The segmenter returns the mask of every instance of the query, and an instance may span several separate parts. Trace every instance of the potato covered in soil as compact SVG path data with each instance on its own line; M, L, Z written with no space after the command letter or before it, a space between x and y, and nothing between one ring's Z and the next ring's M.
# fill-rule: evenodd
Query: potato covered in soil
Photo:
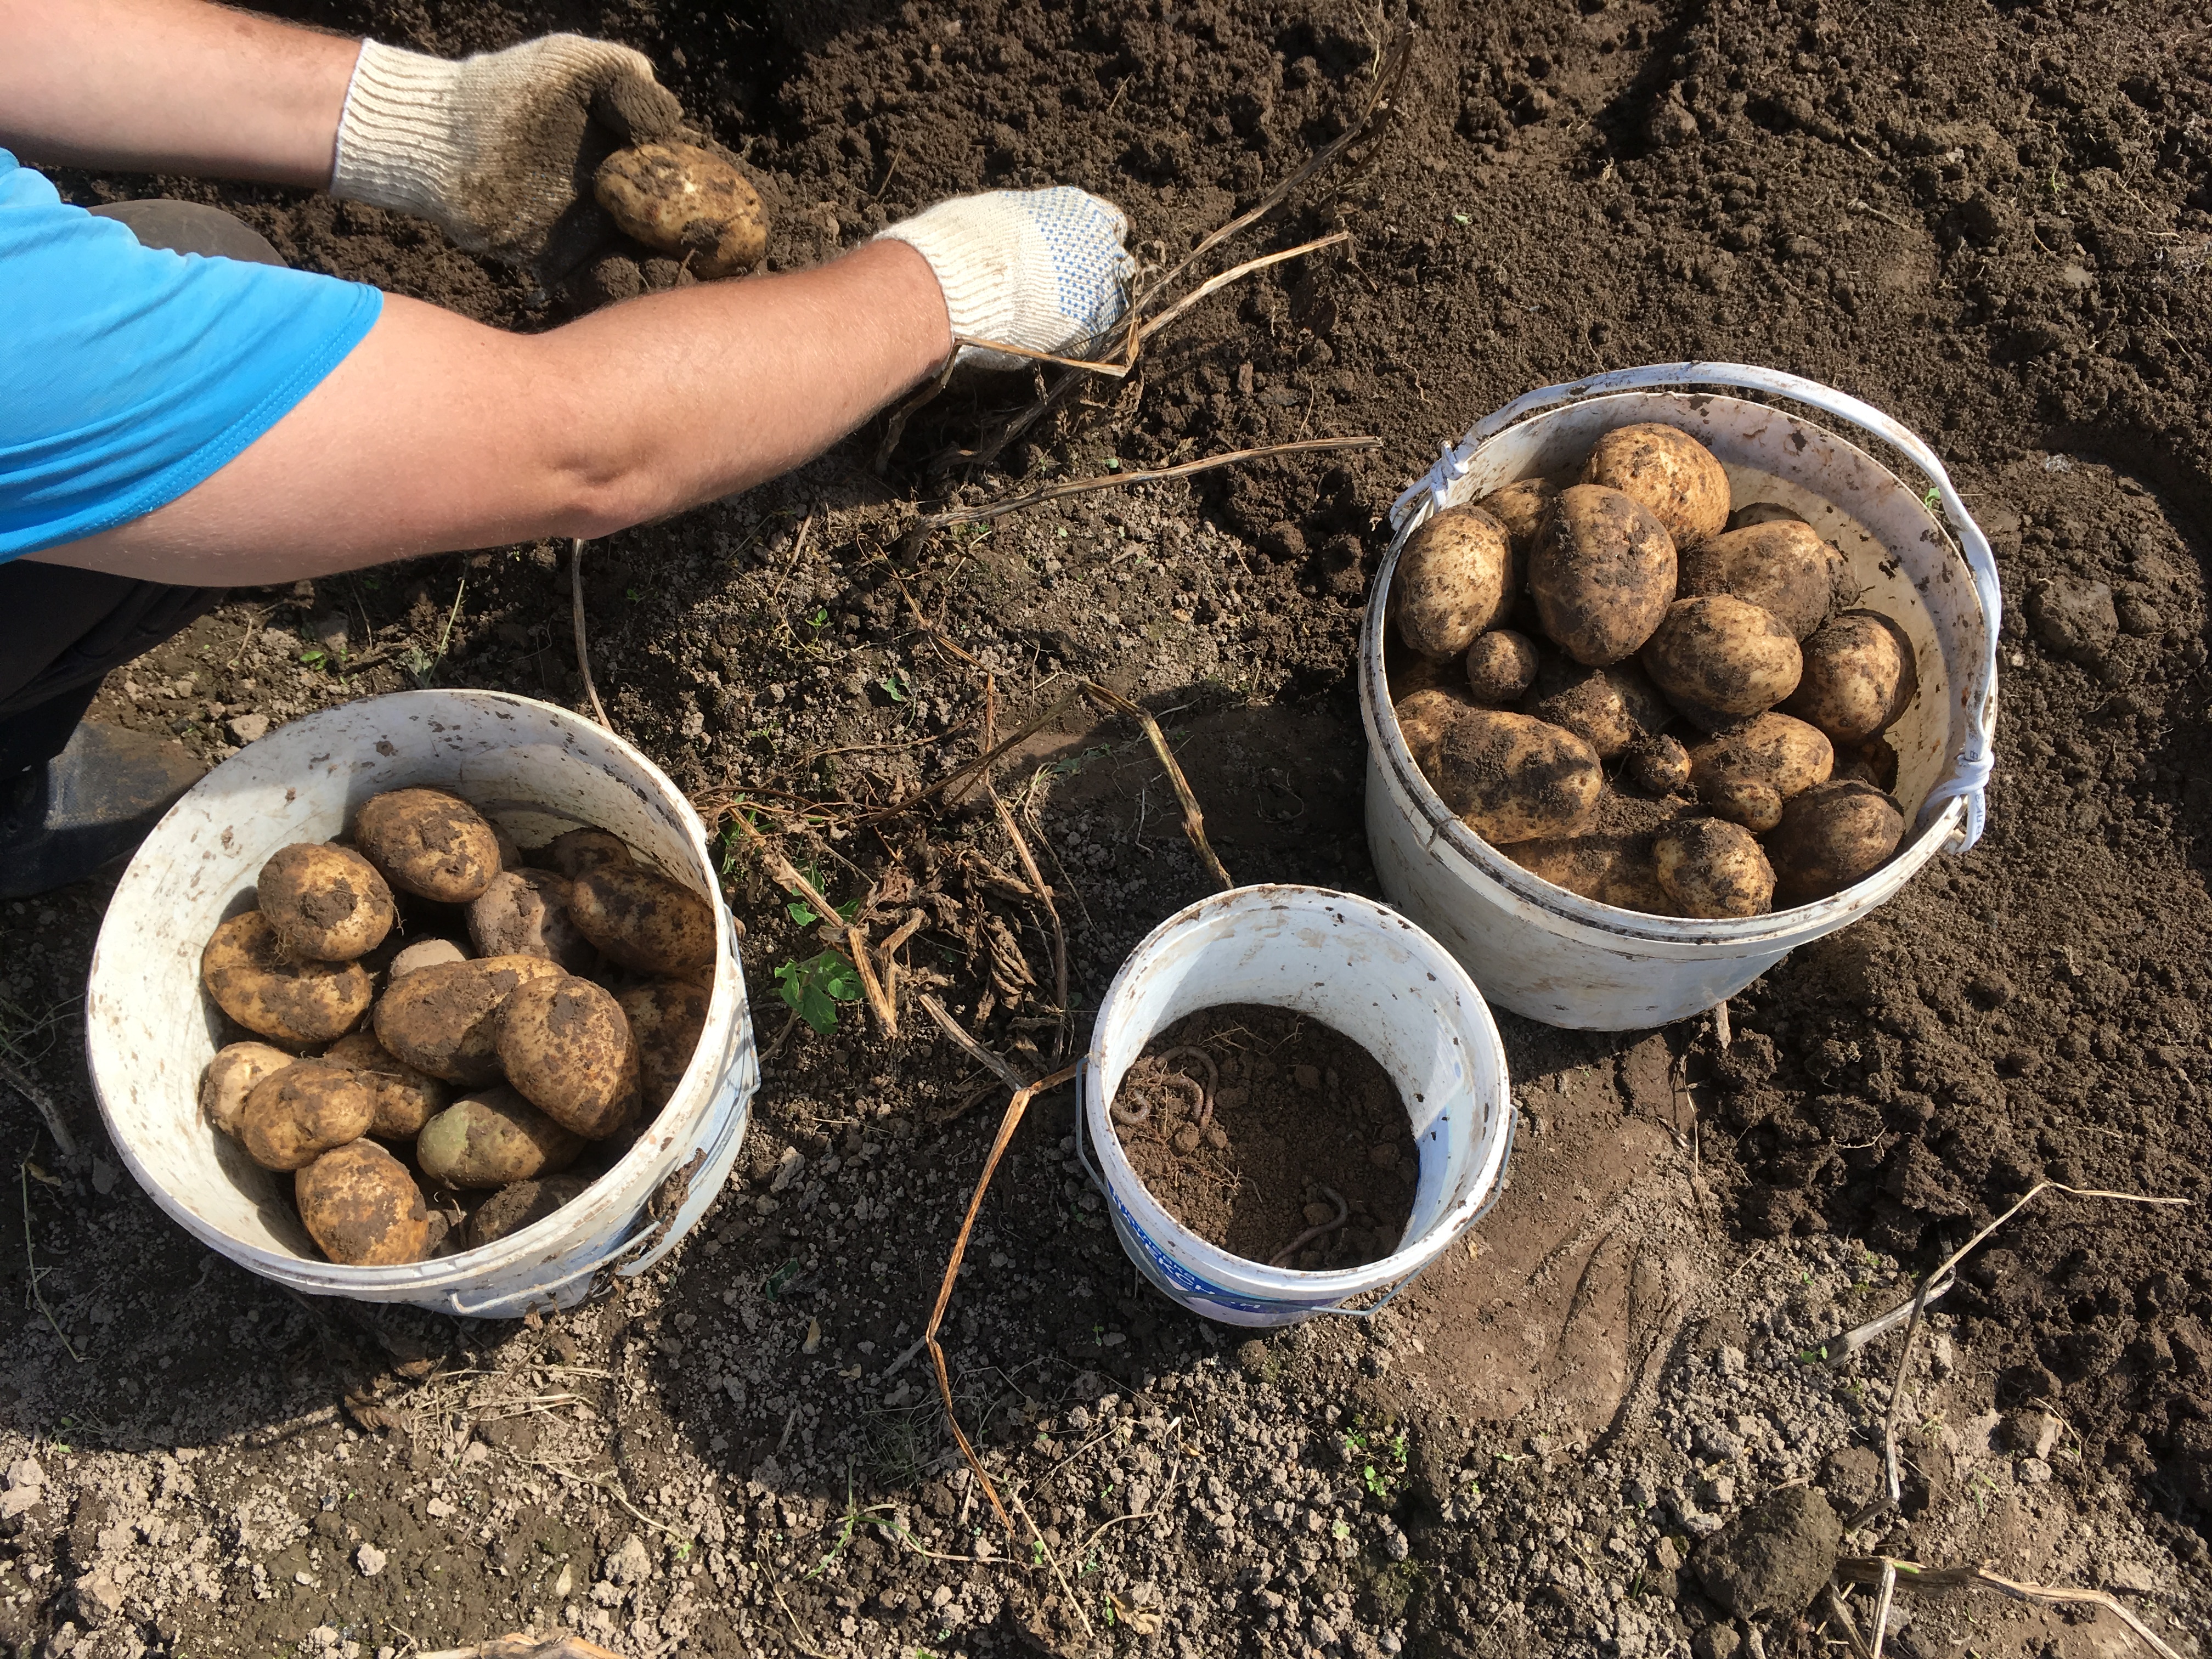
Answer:
M1731 532L1763 525L1784 522L1807 523L1799 513L1778 502L1763 501L1747 504L1736 509L1729 518L1727 528Z
M500 1078L495 1016L503 1000L528 981L563 974L558 965L537 956L508 955L438 965L417 970L392 984L377 1005L374 1027L378 1039L388 1052L416 1070L450 1083L477 1088Z
M1431 783L1444 803L1472 831L1497 845L1570 836L1581 826L1596 806L1604 785L1602 764L1589 744L1569 732L1530 716L1471 706L1455 712L1446 721Z
M1832 744L1820 731L1790 716L1770 712L1722 732L1690 750L1690 779L1703 800L1717 816L1759 834L1778 823L1784 802L1829 778L1835 759Z
M1692 818L1664 826L1653 836L1653 859L1658 879L1681 915L1698 918L1742 917L1762 914L1771 908L1777 876L1757 840L1744 827L1717 818Z
M1793 519L1728 531L1680 555L1678 596L1683 599L1723 592L1764 608L1777 617L1800 642L1821 625L1832 608L1844 563L1839 552L1801 520Z
M641 243L684 262L693 275L710 281L750 271L759 264L766 251L769 219L757 191L739 168L709 151L681 143L650 143L615 152L600 165L594 178L593 197L624 232Z
M1577 661L1599 668L1623 660L1641 647L1662 621L1674 594L1677 571L1674 545L1659 520L1645 506L1617 490L1585 483L1564 489L1538 537L1529 558L1529 590L1545 631Z
M265 1077L248 1094L241 1120L240 1139L254 1161L268 1170L288 1171L301 1169L329 1150L358 1139L367 1133L374 1118L375 1099L364 1081L345 1066L319 1060L303 1060Z
M591 1184L585 1177L554 1175L543 1179L519 1182L502 1189L483 1202L467 1220L460 1242L461 1249L474 1249L494 1243L545 1218L584 1193Z
M1505 532L1518 563L1524 563L1544 520L1561 491L1562 484L1553 479L1539 477L1521 480L1507 485L1483 498L1476 506L1497 520Z
M630 1026L638 1050L641 1094L646 1112L657 1115L668 1103L690 1065L706 1024L709 1001L708 993L697 986L677 981L656 981L625 990L617 999Z
M468 961L468 952L455 942L444 939L432 938L420 940L404 948L393 955L386 969L386 985L422 968Z
M352 1070L373 1095L375 1115L368 1133L389 1140L410 1140L447 1102L448 1091L443 1082L409 1066L386 1049L372 1030L363 1030L344 1036L325 1051L324 1060Z
M221 922L202 953L202 976L205 987L226 1015L248 1030L281 1043L303 1048L331 1041L352 1027L368 1010L374 993L372 977L360 963L299 960L287 951L265 915L253 909Z
M629 848L620 838L603 830L586 828L568 831L552 840L544 850L543 857L563 875L572 879L585 871L605 864L628 864L633 861Z
M1677 738L1662 734L1644 739L1632 747L1626 756L1624 769L1632 784L1652 795L1663 796L1682 793L1689 787L1692 775L1690 754Z
M521 985L503 1001L496 1015L497 1054L508 1080L526 1099L565 1127L589 1139L604 1139L619 1130L636 1113L640 1095L638 1049L627 1018L611 994L587 980L563 974Z
M353 850L332 844L302 842L280 848L263 866L256 884L258 908L287 950L301 959L341 962L356 959L382 942L397 917L390 887L368 860Z
M297 1057L261 1042L246 1042L227 1045L211 1059L204 1071L198 1100L203 1115L213 1127L235 1139L240 1135L246 1102L252 1089L265 1078L295 1063Z
M421 1190L404 1164L385 1148L370 1140L357 1140L323 1154L295 1175L295 1194L302 1220L319 1249L334 1263L361 1266L398 1265L427 1259L432 1244L431 1218Z
M1506 848L1507 855L1523 868L1557 886L1593 901L1620 908L1661 915L1675 914L1673 901L1659 881L1652 854L1652 836L1648 834L1596 835L1570 838L1528 842Z
M572 878L569 910L577 927L611 962L625 968L657 974L681 974L705 968L714 962L716 951L715 914L709 903L684 886L640 864L607 861L594 865Z
M1724 470L1709 450L1680 430L1661 423L1638 422L1614 428L1597 441L1581 474L1584 483L1604 486L1627 494L1655 514L1679 549L1687 549L1722 532L1729 516L1730 492Z
M1800 647L1786 627L1769 611L1728 594L1711 594L1674 602L1641 655L1642 665L1676 708L1694 723L1709 730L1775 707L1796 688L1802 667Z
M1512 555L1503 526L1479 507L1452 507L1437 513L1407 537L1395 566L1388 603L1401 637L1411 649L1431 659L1446 660L1465 652L1479 635L1493 627L1510 607Z
M1785 805L1780 823L1766 842L1777 877L1777 894L1787 902L1804 903L1837 894L1879 868L1896 851L1905 828L1902 813L1890 796L1864 781L1832 780L1802 793Z
M468 927L479 956L520 954L537 956L556 963L570 973L587 973L595 963L595 949L575 925L568 911L570 883L559 874L533 869L503 870L468 907Z
M441 903L463 904L477 897L501 868L498 839L489 823L469 804L446 792L425 788L410 788L380 793L362 805L354 822L355 843L362 854L399 890Z
M1803 672L1798 685L1784 706L1787 712L1820 728L1841 746L1854 747L1879 736L1902 714L1917 693L1917 666L1913 649L1902 628L1891 618L1869 611L1856 610L1842 613L1805 641Z
M561 1171L581 1153L586 1141L533 1107L513 1088L502 1085L460 1098L427 1124L416 1139L416 1158L425 1176L439 1184L462 1189L490 1189Z
M1648 678L1632 664L1623 663L1602 669L1585 669L1557 657L1546 659L1535 682L1536 700L1527 710L1531 715L1575 733L1591 745L1601 759L1613 760L1645 736L1655 734L1672 719L1672 711Z
M1415 764L1425 775L1433 780L1444 732L1450 720L1471 706L1468 696L1454 689L1437 688L1417 690L1400 699L1393 707L1401 735Z
M1537 646L1524 635L1502 628L1480 635L1469 647L1464 659L1467 686L1478 702L1496 705L1516 702L1535 681L1540 659Z

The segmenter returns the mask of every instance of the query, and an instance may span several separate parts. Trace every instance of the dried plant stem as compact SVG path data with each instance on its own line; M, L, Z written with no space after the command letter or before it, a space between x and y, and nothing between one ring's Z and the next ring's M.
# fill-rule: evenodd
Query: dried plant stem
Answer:
M1139 721L1159 760L1183 810L1183 830L1211 875L1224 891L1236 885L1206 838L1202 811L1156 720L1140 706L1093 682L1084 682L1083 691L1101 706Z
M1014 817L997 789L993 772L987 767L983 780L997 815L1037 898L1045 909L1051 926L1054 975L1056 1017L1052 1058L1057 1062L1065 1054L1068 1032L1069 994L1066 934L1051 887L1046 883ZM995 677L987 677L985 723L987 747L994 721L995 702Z
M899 1034L896 1010L878 972L865 931L857 926L847 925L846 943L861 982L865 999L886 1037L895 1037Z
M926 913L919 908L910 910L906 919L878 949L884 993L896 1018L899 966L896 955L927 922Z
M596 720L605 729L612 730L596 688L589 659L585 605L581 575L581 559L586 542L580 538L572 539L570 574L572 592L572 619L575 651L580 675Z
M887 420L885 431L872 461L872 470L879 476L887 470L890 459L901 441L909 418L940 394L951 378L957 354L949 354L941 370L907 400L896 408Z
M990 339L956 334L951 337L956 347L969 347L1059 366L1075 371L1096 373L1118 379L1127 376L1133 366L1133 352L1129 361L1084 359L1057 355Z
M1253 272L1351 240L1351 232L1339 231L1298 246L1251 259L1213 277L1143 325L1139 335L1139 341L1146 339L1212 294Z
M19 1164L19 1181L24 1223L27 1279L38 1308L71 1360L81 1364L86 1356L78 1352L63 1331L45 1297L40 1283L44 1274L35 1263L27 1185L29 1164L27 1158Z
M814 514L811 511L802 520L795 535L791 555L771 593L769 603L771 607L775 605L784 586L802 556L814 520Z
M1095 1632L1080 1600L1077 1597L1049 1544L1022 1502L1019 1492L1010 1487L1007 1495L1038 1545L1070 1606L1081 1623L1086 1637L1095 1637Z
M2151 1631L2133 1610L2104 1590L2046 1585L2009 1579L1983 1567L1935 1568L1902 1559L1878 1556L1844 1559L1838 1563L1837 1576L1863 1583L1882 1583L1919 1591L1982 1587L2033 1605L2088 1605L2112 1611L2139 1638L2165 1659L2179 1659L2174 1650ZM1876 1632L1878 1651L1881 1628Z
M0 1038L0 1081L33 1105L64 1158L74 1156L77 1146L56 1102L30 1071L29 1066L5 1050L5 1038Z
M836 908L750 821L741 807L732 807L730 817L761 855L769 874L787 891L798 894L816 913L818 927L825 938L836 943L839 916Z
M1011 1098L952 1246L941 1286L923 1336L933 1361L947 1420L967 1462L981 1482L1002 1525L1012 1534L1012 1522L994 1486L960 1425L944 1353L937 1337L954 1288L967 1243L992 1176L1034 1095L1073 1079L1077 1068L1068 1066L1034 1084L1018 1087ZM957 1030L930 998L923 1000L949 1029Z
M1133 469L1054 484L978 507L955 508L918 520L915 529L923 533L955 525L987 522L1018 510L1068 496L1103 489L1175 479L1244 461L1279 456L1346 449L1379 450L1383 440L1372 434L1356 434L1299 441L1233 451L1161 469Z
M860 820L863 824L910 811L932 798L961 788L1006 752L1063 714L1082 695L1080 688L1066 692L1044 711L1011 736L987 747L984 753L904 802Z
M1972 1250L2045 1190L2055 1189L2074 1197L2102 1199L2165 1206L2186 1206L2189 1200L2075 1188L2045 1180L2033 1187L2008 1209L1978 1232L1923 1279L1912 1302L1883 1426L1884 1453L1887 1496L1893 1505L1902 1499L1895 1431L1907 1373L1923 1310L1930 1297L1930 1287L1942 1279ZM1880 1629L1876 1630L1876 1647L1879 1653Z
M1830 1618L1842 1632L1857 1659L1873 1659L1869 1649L1858 1631L1847 1607L1832 1584L1824 1592Z
M1881 1659L1886 1640L1887 1623L1897 1582L1896 1565L1885 1559L1881 1565L1879 1589L1872 1615L1871 1659Z
M925 993L917 999L925 1010L945 1033L974 1060L993 1073L1011 1089L1018 1091L1029 1086L1028 1080L1007 1061L969 1036L935 998Z

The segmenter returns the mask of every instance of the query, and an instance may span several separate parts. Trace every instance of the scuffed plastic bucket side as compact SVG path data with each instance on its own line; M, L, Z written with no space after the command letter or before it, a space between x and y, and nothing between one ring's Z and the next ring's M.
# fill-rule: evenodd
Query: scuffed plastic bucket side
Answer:
M1165 921L1130 955L1103 1002L1082 1076L1079 1129L1125 1251L1164 1296L1220 1323L1273 1326L1339 1309L1347 1299L1401 1283L1425 1267L1496 1200L1510 1143L1512 1115L1504 1050L1480 995L1450 955L1401 915L1359 896L1294 885L1246 887L1198 902ZM1152 1197L1122 1153L1108 1112L1123 1073L1156 1033L1193 1011L1242 1001L1290 1008L1323 1022L1364 1047L1389 1073L1407 1108L1420 1160L1411 1219L1399 1249L1383 1260L1352 1269L1316 1273L1279 1269L1226 1253L1181 1225Z

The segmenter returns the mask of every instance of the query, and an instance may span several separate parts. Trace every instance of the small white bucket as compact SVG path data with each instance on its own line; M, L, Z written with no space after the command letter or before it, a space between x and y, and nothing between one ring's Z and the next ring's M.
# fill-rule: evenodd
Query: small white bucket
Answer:
M670 1103L613 1169L556 1213L491 1245L423 1262L381 1267L334 1265L316 1251L289 1200L290 1178L262 1169L205 1121L196 1105L200 1073L225 1036L224 1020L199 982L201 950L221 920L252 907L260 866L280 847L340 836L362 801L385 789L434 785L467 799L526 847L582 823L611 830L672 878L708 896L720 891L702 823L672 782L630 744L564 709L522 697L483 691L425 690L374 697L301 717L215 768L166 815L134 858L113 895L94 955L87 1006L90 1077L112 1139L135 1178L172 1218L210 1248L253 1272L306 1293L407 1304L464 1316L501 1318L583 1299L603 1271L641 1273L698 1221L726 1179L743 1136L759 1069L729 917L717 901L717 964L704 1034Z
M1553 1025L1610 1030L1646 1029L1692 1015L1735 993L1793 950L1857 920L1886 902L1940 850L1967 851L1981 834L1996 711L1996 646L2001 608L1997 574L1987 544L1934 454L1909 430L1862 401L1794 375L1741 364L1679 363L1625 370L1533 392L1475 426L1393 508L1396 537L1371 592L1361 638L1360 692L1369 743L1365 809L1370 850L1383 890L1453 951L1492 1002ZM1508 482L1577 465L1602 432L1633 422L1660 422L1685 430L1713 451L1727 472L1736 504L1775 501L1799 513L1844 552L1863 605L1899 620L1917 653L1918 696L1887 735L1900 760L1896 794L1912 828L1898 854L1867 878L1831 898L1751 918L1668 919L1604 905L1555 886L1516 865L1455 819L1413 763L1391 708L1383 659L1388 591L1405 537L1440 507L1471 502ZM1928 479L1924 499L1856 445L1792 412L1705 390L1717 386L1752 389L1826 412L1893 447Z
M1484 1000L1452 957L1402 915L1355 895L1299 885L1265 884L1237 889L1188 906L1157 927L1123 963L1102 1004L1081 1075L1078 1145L1086 1132L1098 1155L1092 1173L1108 1198L1124 1250L1170 1300L1219 1323L1265 1327L1290 1324L1324 1312L1373 1313L1340 1306L1349 1297L1407 1282L1486 1212L1499 1194L1514 1125L1505 1056ZM1386 1258L1352 1269L1310 1273L1280 1269L1227 1253L1177 1223L1152 1196L1123 1152L1108 1112L1126 1071L1159 1031L1194 1011L1238 1002L1281 1007L1315 1018L1364 1047L1388 1072L1407 1109L1420 1159L1413 1211L1401 1247Z

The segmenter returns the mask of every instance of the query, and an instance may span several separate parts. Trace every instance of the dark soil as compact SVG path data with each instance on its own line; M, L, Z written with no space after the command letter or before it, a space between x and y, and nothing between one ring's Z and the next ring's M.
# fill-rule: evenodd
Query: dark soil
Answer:
M1310 1271L1353 1267L1389 1255L1404 1237L1419 1165L1403 1103L1387 1073L1364 1048L1328 1025L1284 1010L1249 1005L1225 1005L1188 1016L1154 1038L1125 1076L1113 1108L1118 1138L1146 1188L1173 1217L1214 1244L1251 1260ZM1199 1128L1208 1061L1218 1075L1206 1133ZM1169 1083L1167 1072L1193 1079L1195 1087Z
M36 1450L48 1496L1 1503L0 1640L102 1656L312 1646L344 1659L559 1623L629 1653L1063 1651L1119 1642L1143 1652L1678 1653L1717 1613L1678 1571L1696 1528L1826 1466L1799 1449L1875 1450L1896 1339L1833 1369L1818 1353L2039 1178L2191 1198L2179 1212L2044 1194L1974 1258L1946 1305L1948 1374L1915 1381L1909 1512L1869 1547L2125 1589L2176 1645L2202 1627L2212 1484L2212 1127L2203 524L2211 507L2212 58L2197 19L2142 0L1929 6L1505 0L1425 6L1402 121L1370 167L1318 183L1229 252L1258 252L1348 228L1351 251L1279 265L1209 301L1156 340L1139 374L1036 428L980 477L929 466L1030 396L1026 376L959 386L920 414L880 476L874 428L787 481L592 545L581 571L595 675L615 725L711 810L736 792L818 809L786 836L845 900L932 891L908 962L981 1039L1041 1075L1054 1048L1049 928L988 804L840 836L842 813L901 799L976 754L988 672L1006 731L1087 674L1158 713L1233 876L1373 888L1362 834L1353 636L1392 495L1471 422L1531 387L1637 362L1747 360L1806 374L1886 409L1933 443L1993 539L2006 586L1999 763L1986 839L1740 998L1725 1052L1704 1019L1654 1035L1563 1033L1501 1018L1522 1115L1511 1191L1474 1242L1369 1326L1310 1328L1240 1348L1141 1288L1074 1161L1064 1093L1033 1106L986 1200L943 1334L963 1419L1079 1590L1006 1553L912 1357L1000 1098L918 1015L886 1039L848 1006L831 1034L793 1027L773 1054L732 1188L668 1266L541 1328L308 1308L186 1242L97 1139L76 1015L105 884L0 908L7 1031L88 1144L64 1162L14 1094L3 1100L27 1268L0 1395L10 1456ZM1100 190L1171 258L1339 131L1371 76L1384 18L1319 3L768 7L353 0L292 7L311 21L452 54L567 27L629 42L778 194L772 264L812 261L949 192L1055 180ZM216 754L310 707L419 683L502 688L577 704L566 549L540 544L247 593L108 681L97 714ZM1000 769L1067 926L1073 1042L1130 945L1208 885L1146 748L1123 724L1070 714ZM526 329L560 309L410 220L288 191L76 174L62 183L84 203L169 191L232 204L291 258ZM1297 436L1359 432L1385 447L1075 499L895 558L911 504ZM741 856L730 882L763 1042L787 1030L774 975L822 948ZM1896 1649L2081 1655L2111 1626L1965 1629L2012 1614L1927 1599ZM1976 1422L2027 1405L2064 1419L2051 1457L2013 1459ZM1824 1652L1827 1634L1783 1622L1766 1652ZM880 1502L932 1557L851 1518Z

